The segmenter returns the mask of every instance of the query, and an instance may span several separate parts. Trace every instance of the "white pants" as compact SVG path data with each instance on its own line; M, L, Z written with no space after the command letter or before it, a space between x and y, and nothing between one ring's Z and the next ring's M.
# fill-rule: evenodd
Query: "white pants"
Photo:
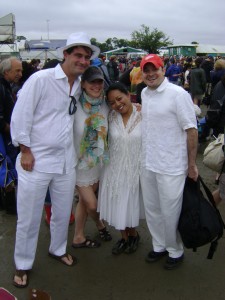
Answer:
M180 257L183 253L183 246L177 228L178 223L181 210L183 195L183 191L186 175L187 174L174 176L156 173L142 168L141 177L141 184L145 209L147 225L152 236L153 250L159 252L167 250L170 257L175 258Z
M23 170L18 159L17 160L16 166L18 174L17 210L18 214L15 250L14 256L16 269L28 270L32 268L35 256L39 231L43 209L44 202L46 195L47 189L49 186L52 204L52 213L50 226L51 240L49 252L56 255L63 255L66 251L68 231L69 221L73 201L76 175L74 167L69 174L60 174L44 173L35 171L29 172Z

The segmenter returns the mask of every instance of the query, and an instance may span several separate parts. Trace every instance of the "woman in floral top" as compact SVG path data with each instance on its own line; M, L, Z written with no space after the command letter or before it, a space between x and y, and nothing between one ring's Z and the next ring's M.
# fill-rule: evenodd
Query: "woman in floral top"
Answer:
M108 162L109 158L108 153L107 141L108 121L107 121L109 109L105 102L104 91L104 77L101 71L98 67L90 66L83 74L81 79L82 93L77 105L77 109L74 127L75 146L78 156L78 161L76 169L77 173L76 186L79 193L79 201L76 208L75 218L76 222L75 228L75 232L72 245L75 248L95 248L100 246L100 242L85 237L84 229L87 217L89 214L96 224L99 233L102 240L108 241L113 239L103 223L99 218L99 214L97 212L97 202L96 193L98 189L98 185L101 167Z

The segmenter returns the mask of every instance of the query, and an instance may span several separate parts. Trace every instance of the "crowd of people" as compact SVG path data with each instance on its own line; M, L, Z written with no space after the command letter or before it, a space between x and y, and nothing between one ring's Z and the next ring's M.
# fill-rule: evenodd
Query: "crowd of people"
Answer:
M73 210L75 187L79 198L75 208L75 229L72 244L72 248L96 248L101 246L101 242L85 236L85 225L89 215L95 224L101 241L111 242L110 225L121 232L121 237L112 247L112 254L117 255L124 253L130 254L137 251L141 237L138 232L139 220L145 219L152 238L152 247L146 257L146 262L151 263L166 257L164 268L170 270L177 268L184 261L184 248L177 228L181 209L183 192L186 176L196 181L198 177L196 162L198 143L198 129L196 115L200 114L200 106L207 93L213 100L213 94L225 73L224 59L205 58L162 58L155 54L149 54L127 64L124 60L117 63L117 56L112 56L107 64L98 47L92 45L86 33L78 32L70 35L65 46L59 49L60 60L48 61L40 71L38 61L32 61L29 66L15 58L8 58L0 63L0 127L7 153L18 176L12 183L2 187L7 199L0 202L7 212L17 214L16 239L14 257L16 270L12 281L16 287L23 288L29 284L29 273L34 263L43 208L47 197L52 205L47 210L51 236L48 256L70 267L77 263L77 258L67 251L68 225L74 222ZM119 64L126 64L127 68L121 68Z

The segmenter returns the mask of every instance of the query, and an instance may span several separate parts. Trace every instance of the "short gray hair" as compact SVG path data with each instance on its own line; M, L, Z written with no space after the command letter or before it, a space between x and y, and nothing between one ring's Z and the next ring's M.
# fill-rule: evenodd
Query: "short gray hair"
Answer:
M0 74L3 75L4 75L5 72L10 70L12 66L12 61L15 60L19 61L20 63L20 60L15 57L10 57L6 59L5 59L0 62Z

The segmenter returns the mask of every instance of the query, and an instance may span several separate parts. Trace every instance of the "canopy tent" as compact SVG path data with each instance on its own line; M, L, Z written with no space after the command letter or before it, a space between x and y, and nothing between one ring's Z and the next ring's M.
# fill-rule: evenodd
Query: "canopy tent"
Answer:
M106 52L104 52L104 53L106 57L107 60L108 58L109 60L110 56L115 55L126 55L126 57L128 53L134 53L138 55L138 54L141 55L145 55L148 53L140 49L138 49L131 47L127 46L129 47L123 47L112 50L110 50Z
M15 16L11 13L1 18L0 19L0 59L2 59L6 58L10 56L18 56L19 58L19 52L17 48L16 38L15 23Z
M15 29L15 16L11 13L1 18L0 19L0 43L8 43L6 44L14 43L16 38Z

